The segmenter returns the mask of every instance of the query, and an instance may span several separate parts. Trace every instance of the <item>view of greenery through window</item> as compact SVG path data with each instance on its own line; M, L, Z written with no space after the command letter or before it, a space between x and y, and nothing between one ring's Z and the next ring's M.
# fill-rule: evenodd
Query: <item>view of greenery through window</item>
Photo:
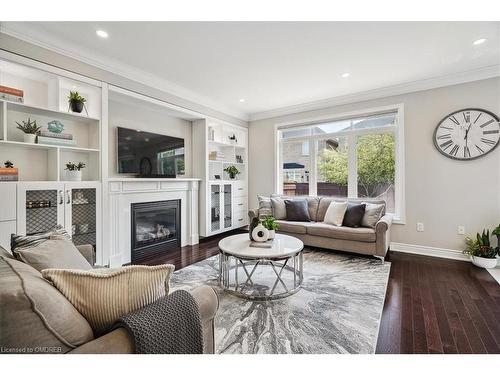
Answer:
M310 130L293 130L283 137L282 147L283 163L283 193L287 195L305 195L309 194L311 163L316 163L316 181L310 181L316 184L316 194L322 196L348 197L348 192L349 172L356 173L357 186L351 189L351 193L357 191L358 198L384 199L387 203L387 211L395 213L395 176L396 168L395 113L366 119L345 120L311 127ZM309 150L310 142L316 142L316 155L306 155L304 150ZM314 136L323 132L333 134L309 140L303 140L304 137ZM349 160L349 148L354 148L356 157L352 156L353 160ZM293 140L294 136L303 138L299 140ZM335 132L344 133L336 137ZM394 125L394 130L386 128ZM379 133L376 128L384 128ZM305 148L304 143L309 145Z

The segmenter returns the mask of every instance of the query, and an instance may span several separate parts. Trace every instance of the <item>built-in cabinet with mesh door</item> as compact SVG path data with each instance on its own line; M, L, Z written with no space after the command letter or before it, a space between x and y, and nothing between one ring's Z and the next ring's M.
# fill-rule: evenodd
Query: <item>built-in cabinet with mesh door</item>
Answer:
M224 228L230 228L232 225L232 185L230 184L224 184L223 188L224 190L224 194L223 198L224 202Z
M210 213L211 227L211 231L214 232L221 230L221 211L220 192L220 188L221 188L219 184L213 184L210 188L210 207L211 209Z
M100 196L100 184L95 182L22 182L17 185L17 234L34 234L48 231L59 225L63 226L71 236L75 245L89 244L93 246L95 251L100 244Z
M72 189L71 196L72 196L71 203L71 212L72 238L75 245L90 244L96 246L96 189L77 189Z

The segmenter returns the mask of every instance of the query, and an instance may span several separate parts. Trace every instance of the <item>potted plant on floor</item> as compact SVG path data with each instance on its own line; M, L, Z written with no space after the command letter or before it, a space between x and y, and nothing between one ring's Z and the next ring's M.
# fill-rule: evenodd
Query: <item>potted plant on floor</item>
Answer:
M276 219L272 216L266 216L262 221L263 226L269 231L269 239L274 239L275 237L275 232L279 227L280 226L276 223Z
M27 122L23 120L21 125L19 122L16 122L17 126L17 129L21 130L24 134L24 142L27 143L35 143L37 134L41 128L41 127L37 126L36 120L31 121L29 117Z
M233 165L230 166L225 168L224 171L229 174L230 179L235 179L238 174L240 174L240 171Z
M69 106L72 112L79 113L81 113L84 107L87 113L85 106L86 99L82 96L76 91L70 91L70 95L68 97Z
M475 265L482 268L492 268L496 267L497 261L496 257L498 249L492 247L490 243L490 235L489 230L487 231L483 230L482 234L477 233L477 234L475 239L468 237L465 238L466 244L466 249L464 250L464 254L471 256L472 262Z
M67 164L66 162L65 175L65 180L68 181L81 181L82 179L82 170L86 165L82 162L78 162L78 164L76 164L72 162L68 162Z
M498 226L492 231L492 235L495 235L497 238L497 252L499 256L500 254L500 224L498 224Z

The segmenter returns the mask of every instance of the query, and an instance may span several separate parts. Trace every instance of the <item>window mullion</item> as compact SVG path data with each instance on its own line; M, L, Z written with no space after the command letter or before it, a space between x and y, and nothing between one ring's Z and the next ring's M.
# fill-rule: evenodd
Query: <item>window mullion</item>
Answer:
M358 194L357 189L357 136L351 133L348 137L348 198L357 198Z
M317 141L311 140L310 143L309 147L310 151L310 166L311 164L309 179L309 195L312 196L316 196L317 194Z

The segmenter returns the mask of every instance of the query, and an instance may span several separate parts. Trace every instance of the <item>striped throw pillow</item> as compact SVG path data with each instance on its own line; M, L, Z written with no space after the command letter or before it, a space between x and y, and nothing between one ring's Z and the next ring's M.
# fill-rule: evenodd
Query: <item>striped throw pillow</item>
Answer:
M272 216L273 214L271 203L271 201L269 197L263 196L258 195L259 209L259 219L262 219L269 216Z
M164 265L152 266L132 265L115 269L96 269L87 271L62 269L46 269L42 270L42 276L53 283L53 284L87 320L97 336L106 332L119 318L128 313L141 308L168 294L170 277L175 267L171 265L165 264Z
M50 239L53 236L58 236L58 235L66 237L68 240L70 237L66 230L60 225L57 225L55 228L49 231L36 234L32 235L21 235L11 234L11 249L14 255L16 255L15 248L21 248L34 247L43 242Z

